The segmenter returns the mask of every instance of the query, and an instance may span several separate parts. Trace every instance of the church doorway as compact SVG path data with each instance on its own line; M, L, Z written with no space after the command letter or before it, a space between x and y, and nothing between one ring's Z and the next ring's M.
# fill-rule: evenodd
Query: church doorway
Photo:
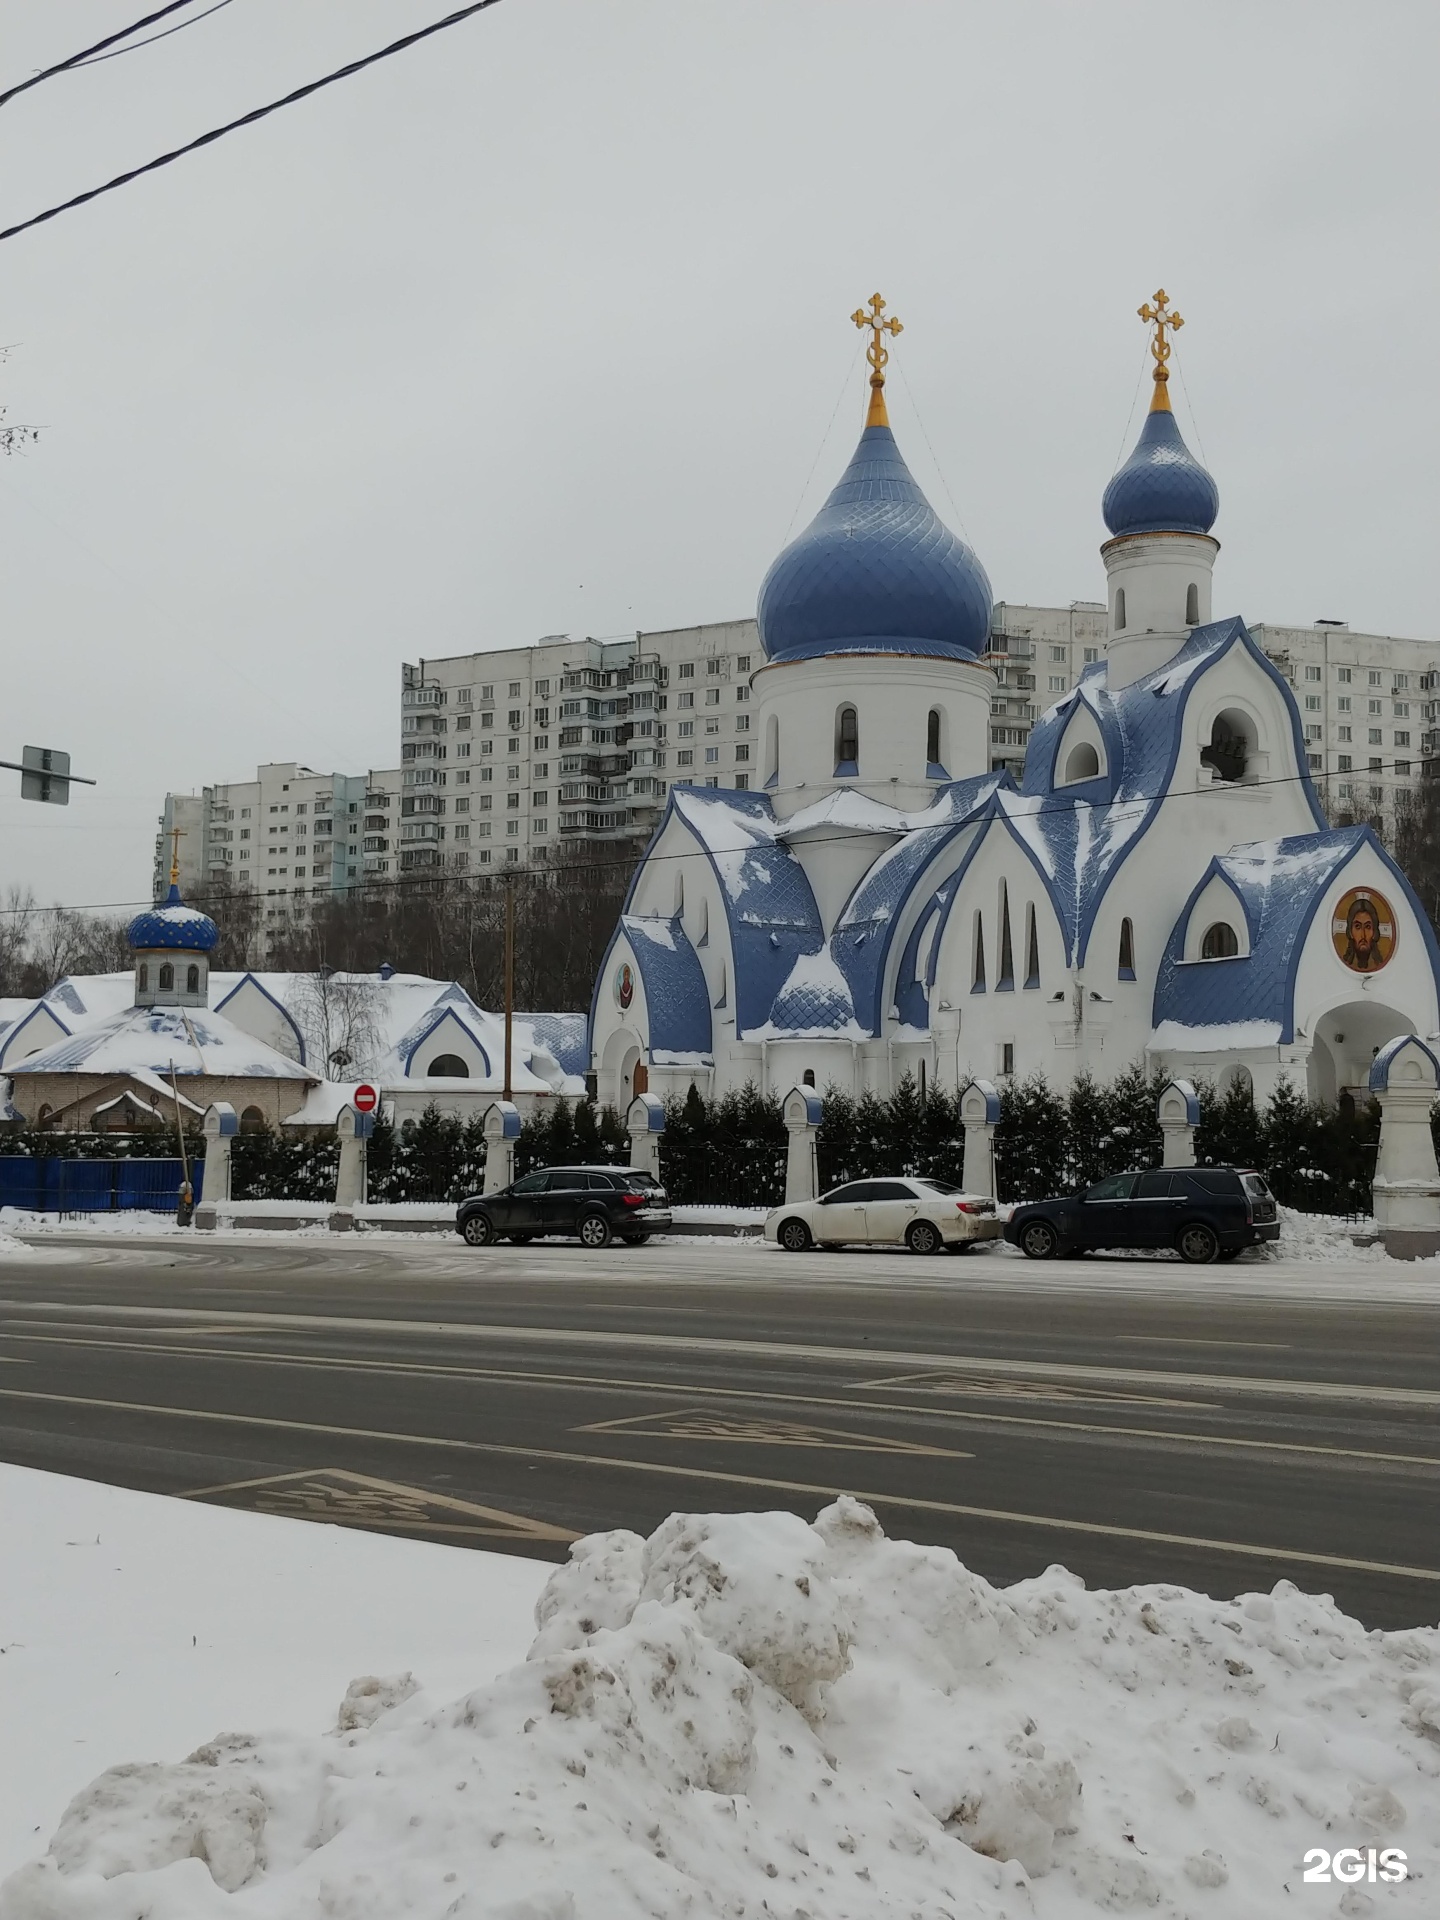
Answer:
M647 1064L642 1060L638 1060L634 1065L631 1076L631 1098L635 1097L648 1092L649 1088Z
M1384 1004L1365 999L1348 1002L1331 1009L1313 1023L1307 1089L1311 1098L1334 1106L1346 1092L1361 1106L1369 1099L1368 1080L1371 1062L1379 1048L1394 1037L1415 1032L1413 1020Z

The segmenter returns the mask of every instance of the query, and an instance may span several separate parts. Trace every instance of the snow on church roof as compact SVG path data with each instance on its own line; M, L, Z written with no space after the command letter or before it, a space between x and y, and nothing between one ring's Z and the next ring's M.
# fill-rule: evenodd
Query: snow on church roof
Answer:
M1293 1037L1293 988L1302 948L1320 899L1336 875L1363 846L1371 845L1391 864L1370 828L1355 827L1240 845L1210 862L1172 929L1158 975L1153 1008L1154 1047L1212 1049L1243 1044L1288 1044ZM1235 889L1247 920L1250 952L1227 959L1184 961L1186 933L1194 903L1217 872ZM1242 1042L1230 1037L1239 1026L1249 1036Z
M248 1034L222 1016L203 1008L131 1007L52 1044L32 1057L6 1069L13 1075L42 1073L135 1074L147 1072L168 1075L172 1066L177 1076L204 1074L213 1077L289 1079L311 1081L316 1077L311 1071Z
M1108 686L1108 662L1093 665L1077 688L1039 718L1029 736L1021 797L999 796L999 804L1011 826L1043 865L1067 942L1067 959L1084 959L1087 940L1107 888L1131 847L1150 826L1169 787L1178 759L1188 698L1202 674L1237 646L1248 652L1266 675L1283 687L1290 712L1302 789L1308 796L1318 829L1326 825L1310 784L1294 700L1278 671L1256 645L1241 619L1231 618L1194 629L1179 652L1166 663L1114 692ZM1080 703L1090 708L1105 744L1107 771L1074 796L1055 784L1056 761L1068 725Z
M652 1058L655 1054L709 1057L712 1047L711 1013L708 990L701 964L679 917L669 918L624 914L621 921L639 969L644 990Z

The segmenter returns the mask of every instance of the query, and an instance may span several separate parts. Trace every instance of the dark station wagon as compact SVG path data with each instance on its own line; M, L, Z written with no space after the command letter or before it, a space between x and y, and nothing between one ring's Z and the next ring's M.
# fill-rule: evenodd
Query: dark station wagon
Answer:
M602 1249L617 1238L636 1246L656 1231L669 1231L672 1220L666 1191L650 1173L629 1168L605 1167L554 1167L531 1173L494 1192L467 1197L457 1209L456 1228L469 1245L483 1247L502 1237L521 1245L543 1235L574 1236L588 1249Z
M1279 1217L1274 1199L1262 1176L1252 1169L1188 1167L1124 1173L1101 1180L1078 1195L1017 1205L1004 1229L1006 1239L1032 1258L1040 1259L1099 1249L1173 1249L1191 1263L1231 1260L1247 1246L1279 1238Z

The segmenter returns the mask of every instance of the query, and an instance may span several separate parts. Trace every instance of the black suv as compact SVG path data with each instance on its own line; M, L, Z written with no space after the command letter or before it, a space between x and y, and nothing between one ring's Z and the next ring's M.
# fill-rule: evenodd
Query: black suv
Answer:
M1173 1248L1189 1263L1232 1260L1244 1247L1279 1238L1279 1220L1275 1201L1262 1176L1252 1170L1208 1166L1125 1173L1102 1180L1076 1196L1017 1205L1004 1229L1005 1238L1030 1257L1039 1259L1102 1248Z
M486 1246L501 1236L521 1245L541 1235L577 1236L586 1248L602 1249L617 1237L632 1245L644 1243L654 1231L668 1231L672 1223L666 1192L649 1172L613 1167L550 1168L532 1173L493 1193L467 1197L457 1209L456 1229L471 1246Z

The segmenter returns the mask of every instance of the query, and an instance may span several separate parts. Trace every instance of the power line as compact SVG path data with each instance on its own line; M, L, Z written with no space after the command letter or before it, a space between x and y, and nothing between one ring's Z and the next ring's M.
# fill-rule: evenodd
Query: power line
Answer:
M472 4L290 92L283 97L205 133L183 145L0 232L2 242L121 187L217 141L232 132L255 123L373 65L497 4L497 0L473 0Z
M231 3L231 0L215 0L213 4L203 13L181 22L131 46L123 46L111 52L76 62L75 66L87 66L116 58L153 44L198 23Z
M576 861L537 866L502 865L488 872L463 872L426 869L391 879L367 880L352 893L327 893L327 900L364 899L413 887L429 890L493 885L518 879L543 880L575 874L591 874L672 860L694 858L703 848L668 854L647 853L633 858ZM112 912L144 909L155 904L152 896L143 899L81 904L0 908L0 918L29 914ZM1364 780L1399 764L1391 762L1380 768L1322 771L1270 777L1244 783L1244 791L1286 784L1342 778ZM198 887L188 904L221 904L294 898L295 888L268 890L257 887L245 892ZM1166 798L1205 797L1229 792L1233 783L1223 782L1211 786L1132 795L1107 804L1110 812L1142 807ZM978 824L979 812L960 821L915 824L900 831L905 834ZM1027 821L1051 814L1073 813L1081 802L1065 801L1032 809L1023 816ZM874 828L837 828L827 837L830 842L874 837ZM671 789L705 794L709 789L683 788Z
M69 71L157 21L187 6L194 4L194 0L170 0L170 4L164 6L65 60L0 93L0 106L4 106L15 97L49 79Z

